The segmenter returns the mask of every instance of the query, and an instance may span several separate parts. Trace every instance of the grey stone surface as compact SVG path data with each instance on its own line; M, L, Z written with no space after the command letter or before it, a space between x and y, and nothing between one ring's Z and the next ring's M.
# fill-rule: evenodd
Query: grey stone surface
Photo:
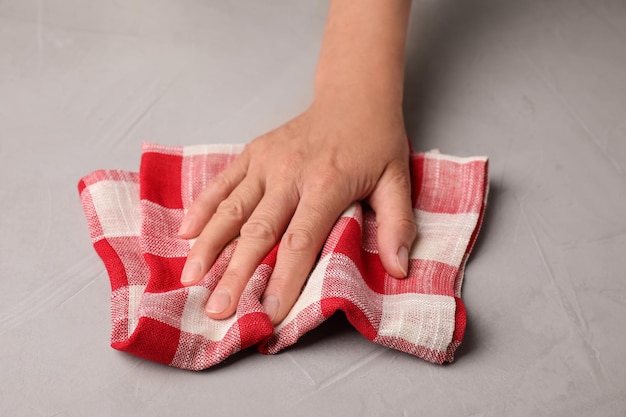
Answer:
M227 1L175 0L0 0L0 416L310 415L365 416L569 416L574 415L623 416L626 409L626 363L624 359L626 294L626 0L414 0L407 61L406 124L415 148L461 155L488 154L491 159L491 192L482 235L467 267L463 293L469 320L466 338L453 365L439 366L369 343L338 316L290 349L273 357L247 351L208 372L191 373L140 360L109 348L109 287L104 267L91 247L76 188L78 178L97 168L137 169L142 140L168 144L246 142L294 116L307 106L328 3L308 0Z

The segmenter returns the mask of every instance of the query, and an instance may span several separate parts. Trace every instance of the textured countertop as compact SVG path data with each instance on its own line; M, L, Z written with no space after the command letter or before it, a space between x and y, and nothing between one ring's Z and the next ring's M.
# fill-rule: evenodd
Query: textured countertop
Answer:
M453 365L439 366L369 343L339 315L303 338L296 346L273 357L246 350L209 371L189 372L154 364L109 348L109 285L104 267L91 246L75 185L82 176L100 167L137 170L142 140L172 145L204 143L245 143L302 111L311 99L312 81L328 2L306 0L186 1L2 0L0 6L0 406L1 416L307 415L368 416L569 416L574 415L623 416L626 411L626 363L624 359L626 295L626 0L414 0L408 52L405 113L408 132L417 151L437 148L452 155L490 155L491 189L483 231L467 266L463 294L469 319L466 336Z

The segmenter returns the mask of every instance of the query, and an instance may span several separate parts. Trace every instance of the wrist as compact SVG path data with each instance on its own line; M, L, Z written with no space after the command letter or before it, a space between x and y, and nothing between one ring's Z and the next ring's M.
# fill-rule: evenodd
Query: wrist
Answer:
M331 97L335 99L362 100L387 106L401 106L402 100L404 73L404 57L410 0L366 0L362 3L349 0L332 0L331 6L315 76L315 97Z
M354 74L346 76L342 74L329 74L325 72L317 71L314 86L314 102L322 102L328 105L344 105L348 107L367 107L373 110L382 111L394 109L401 110L403 98L403 79L391 80L383 74Z
M362 91L356 93L346 89L323 88L317 93L307 111L314 119L327 123L334 124L341 129L360 133L360 137L371 136L378 137L382 140L388 141L390 136L398 136L402 141L406 140L402 103L398 100L392 100L388 95L366 94Z

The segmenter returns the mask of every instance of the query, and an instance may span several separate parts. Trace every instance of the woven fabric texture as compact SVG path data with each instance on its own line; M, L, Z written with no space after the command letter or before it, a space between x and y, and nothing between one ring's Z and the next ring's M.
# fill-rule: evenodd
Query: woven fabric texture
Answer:
M226 247L210 271L198 285L183 288L179 280L186 257L193 242L178 238L177 232L186 210L210 179L226 167L241 150L242 146L216 145L177 147L144 144L139 173L116 170L99 170L83 178L78 186L92 241L109 274L111 286L111 347L153 361L186 369L201 370L217 364L236 352L254 345L262 353L273 354L297 342L302 335L316 327L338 310L342 310L355 328L372 342L409 353L438 364L452 361L465 332L466 316L461 294L464 266L479 231L487 195L487 159L483 157L459 158L433 152L411 155L414 212L418 227L418 237L410 253L408 279L398 280L386 275L377 253L375 215L366 205L355 203L338 219L295 305L282 323L273 327L259 301L276 260L277 248L271 251L258 267L245 289L234 316L224 320L212 320L205 315L204 307L211 292L224 272L236 245L236 240Z

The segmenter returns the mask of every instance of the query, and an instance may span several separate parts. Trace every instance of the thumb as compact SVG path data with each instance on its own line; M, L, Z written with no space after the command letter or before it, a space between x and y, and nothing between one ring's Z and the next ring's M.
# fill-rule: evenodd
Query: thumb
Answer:
M392 276L398 278L403 278L407 276L409 255L410 249L417 235L417 229L411 201L411 189L410 176L408 164L394 163L387 167L369 198L369 204L376 213L377 229L377 240L380 259L386 271Z

